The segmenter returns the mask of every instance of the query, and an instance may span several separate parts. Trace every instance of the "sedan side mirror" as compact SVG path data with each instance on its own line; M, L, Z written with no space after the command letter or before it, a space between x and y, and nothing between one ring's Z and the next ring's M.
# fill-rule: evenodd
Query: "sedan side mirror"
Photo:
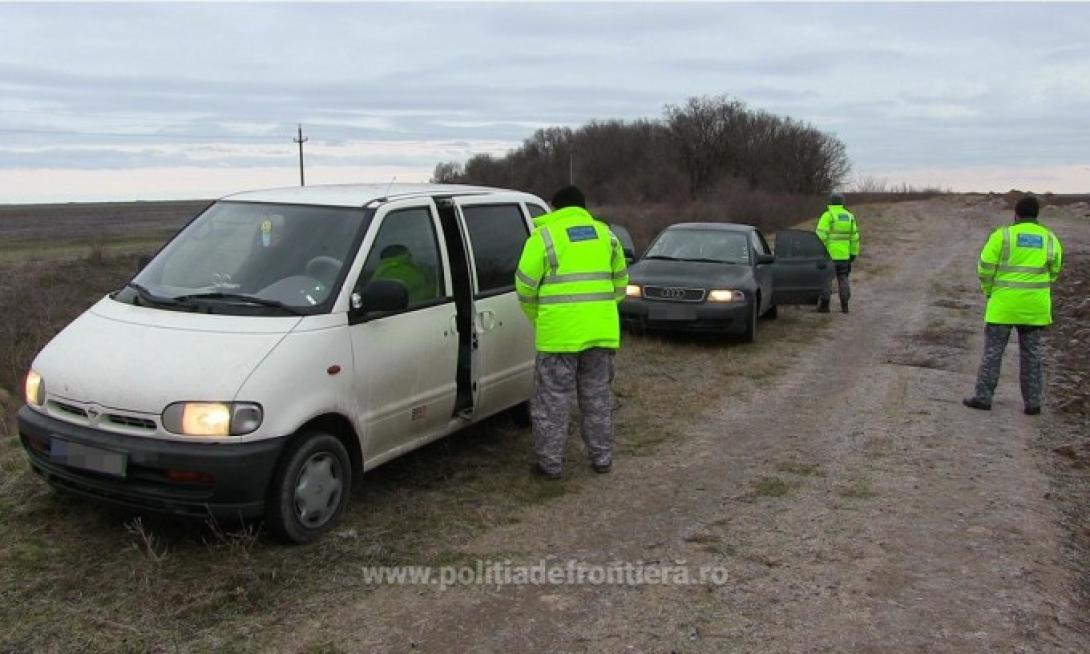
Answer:
M774 255L770 254L756 254L756 265L761 265L774 263L776 259Z
M409 305L408 289L403 281L390 279L378 279L370 282L352 293L350 301L350 313L357 316L381 312L393 312L407 309Z

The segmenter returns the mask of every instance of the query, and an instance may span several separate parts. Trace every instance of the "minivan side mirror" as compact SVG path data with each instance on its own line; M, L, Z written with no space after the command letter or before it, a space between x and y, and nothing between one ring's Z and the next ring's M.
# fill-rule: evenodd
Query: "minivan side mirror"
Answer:
M770 264L774 263L776 259L774 255L770 254L756 254L756 265Z
M378 279L370 282L352 293L350 301L350 314L357 316L380 312L393 312L407 309L409 305L408 289L405 283L399 280L387 279Z

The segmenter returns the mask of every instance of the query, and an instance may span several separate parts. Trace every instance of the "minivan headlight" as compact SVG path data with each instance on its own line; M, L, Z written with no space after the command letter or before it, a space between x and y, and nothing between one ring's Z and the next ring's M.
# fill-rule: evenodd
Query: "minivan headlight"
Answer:
M248 434L260 428L263 417L262 407L256 403L238 402L180 402L169 405L162 413L162 423L164 428L173 433L190 436L219 437Z
M40 374L31 369L26 376L24 391L25 401L29 404L36 406L42 406L45 396L45 387L44 382Z

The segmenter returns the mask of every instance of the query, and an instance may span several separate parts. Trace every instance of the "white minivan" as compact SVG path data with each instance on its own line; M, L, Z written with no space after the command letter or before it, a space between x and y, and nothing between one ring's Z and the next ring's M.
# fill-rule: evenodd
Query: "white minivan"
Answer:
M362 472L491 415L527 402L532 389L534 353L532 328L520 311L513 284L517 262L535 217L548 211L542 199L522 192L457 185L346 185L299 187L234 194L212 204L169 241L124 288L103 298L58 334L37 356L26 379L26 405L19 412L19 432L33 469L57 488L132 508L221 520L263 517L279 536L302 543L336 525Z

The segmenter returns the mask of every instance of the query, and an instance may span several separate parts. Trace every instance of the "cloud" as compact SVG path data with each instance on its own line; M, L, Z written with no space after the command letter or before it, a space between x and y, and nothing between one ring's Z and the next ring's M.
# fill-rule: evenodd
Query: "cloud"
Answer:
M291 140L302 122L314 166L427 170L438 160L462 159L478 151L503 152L545 125L577 126L590 120L660 118L664 105L682 103L691 95L731 94L755 108L783 113L839 135L859 170L982 170L1015 163L1051 168L1085 164L1090 145L1084 117L1090 113L1090 60L1084 25L1090 24L1090 5L886 4L451 4L184 4L28 5L0 4L0 137L0 170L71 170L82 181L93 171L212 170L224 180L223 169L278 170L296 155ZM129 188L129 198L177 183L130 172L126 178L151 184ZM43 200L64 183L42 184Z

